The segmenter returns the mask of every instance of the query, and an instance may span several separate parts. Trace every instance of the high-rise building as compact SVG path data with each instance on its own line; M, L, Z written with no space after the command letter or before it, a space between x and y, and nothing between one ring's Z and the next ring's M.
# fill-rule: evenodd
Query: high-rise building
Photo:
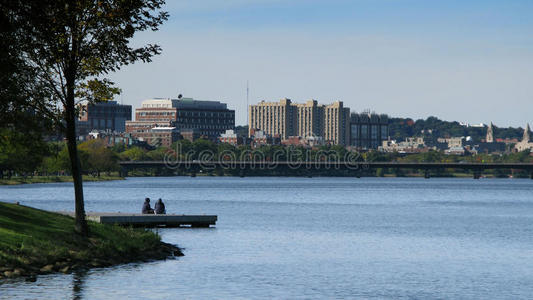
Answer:
M297 114L297 135L304 138L312 136L317 136L324 137L324 122L325 118L324 111L324 106L318 104L317 100L310 100L303 104L296 104Z
M262 101L256 105L249 105L249 137L253 129L259 129L271 136L279 136L283 139L286 139L290 136L296 135L297 117L295 106L293 106L290 99L283 98L278 102L268 102Z
M106 131L125 132L125 125L126 121L131 120L132 110L132 105L123 105L119 104L115 101L108 101L92 104L86 104L80 105L80 113L78 122L78 126L80 130L79 134L83 135L87 133L82 131L87 131L95 130Z
M219 135L229 129L234 129L235 121L235 111L228 109L226 104L218 101L213 101L195 100L191 98L181 98L177 99L163 98L155 98L143 101L141 108L136 109L136 120L127 122L126 127L127 132L136 133L151 132L153 127L175 127L179 132L187 130L193 130L198 134L212 140L216 140Z
M350 140L349 145L363 150L370 149L376 149L382 145L382 141L387 140L389 135L388 116L383 114L382 115L366 113L352 113L350 117Z
M321 105L315 100L310 100L303 104L298 104L292 103L290 99L283 98L278 102L268 102L262 101L255 105L250 105L249 110L249 136L253 129L259 129L271 136L279 136L282 140L286 140L293 136L298 136L306 138L313 137L323 137L327 143L344 145L348 143L349 139L349 133L350 115L349 108L344 107L343 102L338 101L328 105Z
M343 101L337 101L332 104L324 106L324 140L333 144L345 145L349 145L350 135L350 109L343 106Z

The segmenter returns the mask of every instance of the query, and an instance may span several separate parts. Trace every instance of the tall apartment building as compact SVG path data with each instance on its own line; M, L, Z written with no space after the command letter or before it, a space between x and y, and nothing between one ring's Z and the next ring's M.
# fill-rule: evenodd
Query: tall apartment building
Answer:
M317 100L309 100L304 104L295 104L297 112L297 136L304 137L317 136L324 137L324 122L325 118L324 113L324 106L318 104Z
M193 130L199 134L215 141L219 135L229 129L234 129L235 119L235 111L228 109L226 104L216 101L195 100L191 98L169 99L171 98L156 98L143 101L141 107L135 110L136 121L130 121L126 123L126 131L132 133L145 133L152 132L154 127L175 127L178 132Z
M277 102L268 102L262 101L256 105L250 105L249 110L249 137L253 129L259 129L271 136L278 136L285 140L290 136L296 135L297 131L297 111L294 105L292 105L291 100L285 98Z
M267 102L263 101L255 105L249 106L249 136L253 129L259 129L271 136L278 136L283 140L287 140L290 136L313 137L323 137L326 142L343 145L347 144L349 140L349 108L345 108L342 102L338 101L328 105L321 105L315 100L310 100L303 104L296 104L285 98L277 102Z
M81 132L81 131L102 130L106 130L118 132L125 132L125 125L126 121L131 120L132 110L132 105L123 105L119 104L115 101L107 101L109 102L104 102L92 104L84 104L80 106L80 113L78 123L78 127L80 128L80 135L87 134L86 132Z
M382 115L366 113L352 113L350 117L350 140L349 145L360 149L376 149L382 145L382 141L387 140L389 135L388 116L383 114Z
M324 140L329 141L334 144L344 145L348 145L350 138L350 109L343 106L343 102L337 101L332 104L324 106Z

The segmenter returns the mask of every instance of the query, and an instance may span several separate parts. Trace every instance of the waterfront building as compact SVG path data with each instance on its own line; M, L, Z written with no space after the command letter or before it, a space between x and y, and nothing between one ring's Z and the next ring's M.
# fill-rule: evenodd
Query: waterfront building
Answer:
M303 104L292 103L290 99L285 98L277 102L268 102L262 101L255 105L250 105L249 110L249 136L252 137L252 130L256 129L261 130L271 136L279 136L282 140L286 140L294 136L299 136L303 138L314 137L322 137L327 143L345 145L349 142L349 108L343 106L343 102L337 101L328 105L321 105L315 100L310 100Z
M136 109L135 115L137 120L126 122L126 128L127 132L136 133L143 133L150 132L153 127L175 127L178 132L182 132L189 129L195 131L193 137L196 133L211 140L216 141L219 135L229 129L233 129L235 124L235 111L227 108L227 104L216 101L196 100L192 98L183 98L179 97L178 99L162 98L149 99L142 102L141 108Z
M103 102L91 104L81 104L79 118L77 123L78 131L78 135L86 135L89 131L96 130L108 130L118 132L124 132L126 128L125 127L126 122L132 118L132 105L123 105L119 104L115 101L106 101L108 102Z
M358 149L364 150L373 149L377 149L382 143L388 139L389 133L388 116L384 114L379 115L374 113L352 113L350 117L350 136L349 145Z

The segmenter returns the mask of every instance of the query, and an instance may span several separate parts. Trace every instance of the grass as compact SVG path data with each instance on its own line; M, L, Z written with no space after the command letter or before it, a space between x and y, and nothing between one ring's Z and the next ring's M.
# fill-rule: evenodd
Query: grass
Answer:
M72 176L34 176L32 177L12 177L9 179L0 179L0 185L16 185L21 184L42 183L65 182L72 182ZM83 182L96 181L124 180L124 178L119 176L114 176L102 175L99 177L95 177L87 175L83 175Z
M74 232L74 219L71 217L32 208L25 206L0 202L0 276L10 277L11 273L4 274L1 272L18 270L16 275L32 275L56 271L68 272L70 270L81 267L99 267L135 261L154 259L163 259L173 254L182 255L177 248L161 241L159 236L150 231L101 224L89 221L90 236L88 238L82 237Z

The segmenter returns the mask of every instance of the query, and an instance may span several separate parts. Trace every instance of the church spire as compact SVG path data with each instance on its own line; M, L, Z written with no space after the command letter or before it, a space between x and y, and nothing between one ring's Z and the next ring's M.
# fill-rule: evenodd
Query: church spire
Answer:
M522 140L522 142L529 142L530 140L530 130L531 132L529 124L527 124L526 128L525 128Z
M494 142L493 127L493 126L492 121L488 127L486 137L486 142L488 143L492 143Z

